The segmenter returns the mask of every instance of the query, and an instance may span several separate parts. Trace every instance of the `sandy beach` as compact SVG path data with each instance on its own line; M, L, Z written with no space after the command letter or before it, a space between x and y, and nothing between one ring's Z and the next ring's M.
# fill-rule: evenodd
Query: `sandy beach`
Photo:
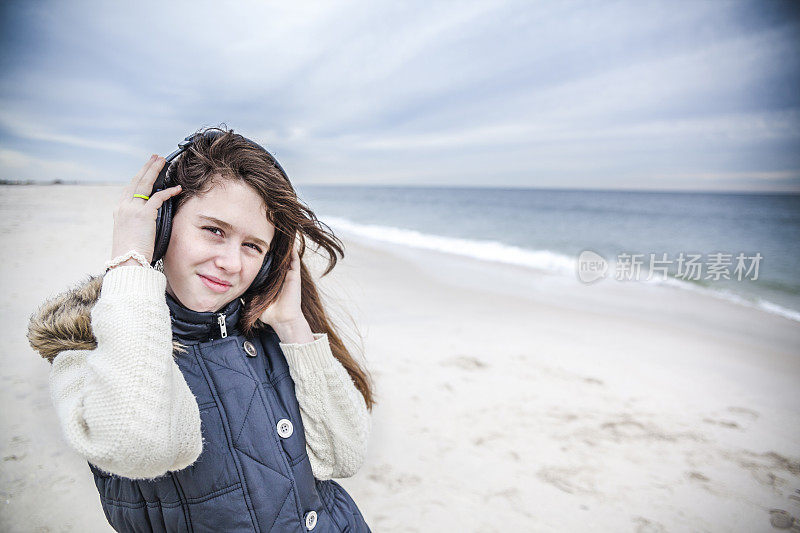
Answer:
M357 476L338 481L351 493L374 532L448 531L771 532L770 509L783 509L800 518L800 322L686 290L609 279L592 285L533 270L341 236L346 244L346 257L320 285L353 318L377 392L368 458ZM48 363L31 350L25 336L29 316L44 299L101 270L110 250L113 211L121 186L1 186L3 259L0 315L11 342L2 349L2 453L0 531L109 531L88 466L63 440L48 393Z

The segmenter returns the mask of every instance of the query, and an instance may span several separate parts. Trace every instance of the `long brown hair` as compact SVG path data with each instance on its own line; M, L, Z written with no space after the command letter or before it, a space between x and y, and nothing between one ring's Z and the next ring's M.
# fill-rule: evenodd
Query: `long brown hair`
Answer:
M324 250L329 262L321 276L327 275L335 266L339 257L344 258L344 245L327 225L318 220L314 212L299 199L291 183L278 168L269 154L232 130L214 127L200 130L200 134L214 129L220 134L208 136L198 135L192 146L172 163L168 171L172 184L181 184L182 193L174 198L174 214L188 199L208 192L218 180L233 180L247 184L260 195L267 207L267 218L276 228L270 247L273 258L266 284L256 293L247 292L242 296L245 302L238 326L246 336L252 336L267 327L257 319L278 298L291 262L291 247L297 234L300 244L298 252L301 262L301 309L312 330L319 333L327 333L333 355L340 361L363 396L370 412L374 403L372 385L367 373L351 355L328 316L315 283L303 260L307 239L316 244L318 250Z

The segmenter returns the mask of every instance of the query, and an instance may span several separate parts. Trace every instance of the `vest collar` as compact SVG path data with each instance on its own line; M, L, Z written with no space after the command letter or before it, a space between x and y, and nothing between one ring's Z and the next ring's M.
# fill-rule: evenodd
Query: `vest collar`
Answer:
M214 312L199 312L188 309L172 297L169 293L165 293L167 303L171 315L173 336L181 341L194 341L201 342L221 338L240 333L237 327L242 308L241 298L236 298L221 309Z

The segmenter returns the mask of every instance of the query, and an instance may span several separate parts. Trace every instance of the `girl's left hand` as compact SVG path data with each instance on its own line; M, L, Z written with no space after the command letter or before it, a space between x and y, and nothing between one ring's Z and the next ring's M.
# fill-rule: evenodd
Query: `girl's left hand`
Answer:
M299 324L306 321L301 309L301 282L300 261L297 238L293 244L291 253L292 257L289 271L287 272L282 289L275 302L263 312L259 319L277 330L279 327Z

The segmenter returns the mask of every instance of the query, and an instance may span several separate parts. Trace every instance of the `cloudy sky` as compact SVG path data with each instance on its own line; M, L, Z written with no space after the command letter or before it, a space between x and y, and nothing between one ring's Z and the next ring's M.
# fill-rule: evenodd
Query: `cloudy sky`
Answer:
M2 2L0 105L0 178L126 182L152 153L168 154L183 137L201 127L223 123L271 149L297 184L329 183L691 190L800 190L800 2L792 0L727 1L523 2L205 2Z

